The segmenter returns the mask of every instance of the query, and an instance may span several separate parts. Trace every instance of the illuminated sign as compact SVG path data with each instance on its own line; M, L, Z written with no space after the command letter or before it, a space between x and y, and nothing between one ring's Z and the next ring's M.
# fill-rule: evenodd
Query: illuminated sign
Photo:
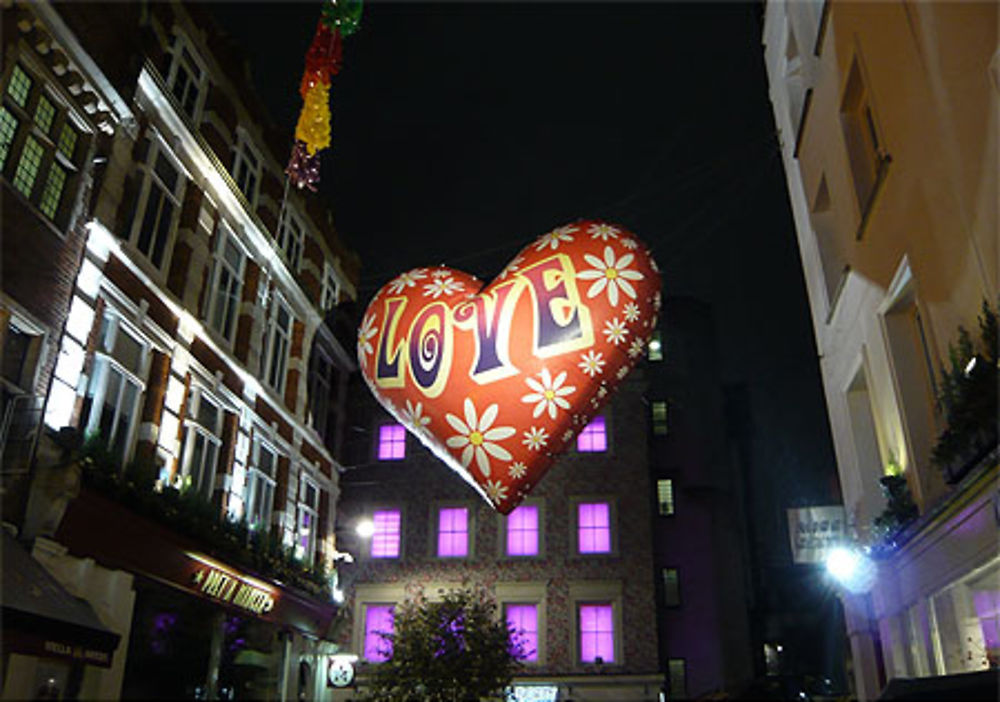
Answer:
M507 698L507 702L557 702L559 687L551 685L514 685L511 689Z
M822 506L788 509L789 532L794 563L823 563L832 548L843 544L846 537L846 520L843 506Z
M356 655L337 654L329 657L327 674L328 686L337 687L345 687L349 685L353 682L355 674L354 663L357 659Z
M108 652L104 651L85 648L82 646L69 644L50 640L46 640L43 645L45 653L69 658L104 667L109 667L111 663L111 658Z
M192 577L192 582L196 590L209 598L235 606L257 615L265 614L273 609L275 602L274 590L266 584L247 576L235 572L203 556L189 553L187 555L197 561L198 565Z

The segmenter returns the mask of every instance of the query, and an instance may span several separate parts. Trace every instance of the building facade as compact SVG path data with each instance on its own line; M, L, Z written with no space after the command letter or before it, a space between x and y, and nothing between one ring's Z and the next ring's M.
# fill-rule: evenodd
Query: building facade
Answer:
M99 18L86 4L4 3L0 166L3 178L3 263L5 519L13 518L21 539L72 594L84 597L121 641L106 671L5 651L5 698L33 695L40 675L84 697L228 695L282 698L294 694L323 697L328 626L336 612L330 578L337 554L334 531L347 379L356 366L333 323L339 303L354 300L360 262L336 234L329 212L285 185L283 166L291 136L275 132L248 85L243 61L201 8L174 3L119 4ZM70 426L87 438L84 469L49 458L51 431Z
M865 592L843 594L858 697L871 700L889 680L958 674L995 667L1000 644L996 632L1000 591L997 502L998 470L995 439L958 466L944 469L931 460L940 436L949 426L939 398L961 326L976 334L983 303L996 307L998 292L998 101L1000 94L997 6L993 3L847 3L827 2L768 2L764 22L765 59L815 333L845 507L857 541L880 553ZM887 540L872 527L888 508L880 483L899 483L902 476L917 517ZM995 350L978 347L979 358L995 357Z
M378 631L391 629L391 608L421 591L432 599L439 590L479 584L491 590L508 621L525 637L527 656L514 682L515 699L604 700L658 700L664 679L658 658L654 575L652 568L652 509L654 500L648 472L647 411L643 398L644 374L638 369L624 381L609 404L579 436L575 450L567 453L553 466L520 507L504 518L374 403L365 387L358 383L358 392L368 396L353 421L355 465L342 476L339 518L345 529L344 548L355 557L347 571L350 585L340 643L343 650L358 656L358 678L338 699L350 699L364 683L366 671L383 659ZM369 538L345 535L362 519L374 520L375 533Z

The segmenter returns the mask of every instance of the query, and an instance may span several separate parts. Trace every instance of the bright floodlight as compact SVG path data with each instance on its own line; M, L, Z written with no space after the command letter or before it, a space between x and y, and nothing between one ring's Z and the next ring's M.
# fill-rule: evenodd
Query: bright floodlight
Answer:
M371 537L374 533L375 526L373 521L369 519L363 519L356 526L356 531L358 535L364 538Z
M837 547L830 551L825 563L827 571L844 587L854 593L860 593L869 590L874 581L875 569L874 564L862 554L856 550L843 547Z

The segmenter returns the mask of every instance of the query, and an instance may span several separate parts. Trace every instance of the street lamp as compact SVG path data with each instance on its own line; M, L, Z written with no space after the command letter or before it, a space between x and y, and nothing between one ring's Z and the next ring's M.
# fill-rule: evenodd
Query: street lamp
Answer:
M374 534L375 528L373 520L369 519L361 519L356 525L355 530L357 534L363 538L369 538Z
M825 564L828 573L841 585L852 593L857 594L868 592L874 583L876 572L875 564L864 554L855 548L841 546L832 549L826 559Z

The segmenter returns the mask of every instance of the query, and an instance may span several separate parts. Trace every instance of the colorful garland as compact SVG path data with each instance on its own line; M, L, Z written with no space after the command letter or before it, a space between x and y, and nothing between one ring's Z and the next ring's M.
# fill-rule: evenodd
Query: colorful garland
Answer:
M319 152L329 146L331 142L329 95L332 77L340 72L342 61L342 38L355 33L359 27L362 11L362 0L324 0L319 21L311 44L306 55L306 66L300 85L300 93L304 102L295 131L295 143L286 171L290 181L300 189L306 187L315 192L319 177Z

